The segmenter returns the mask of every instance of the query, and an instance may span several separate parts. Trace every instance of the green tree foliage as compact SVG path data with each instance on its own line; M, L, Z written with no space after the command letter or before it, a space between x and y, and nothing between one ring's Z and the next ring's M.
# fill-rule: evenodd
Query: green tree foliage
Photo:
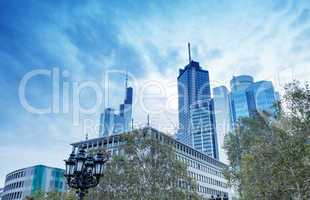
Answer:
M301 86L298 82L293 82L285 87L285 94L281 102L277 120L273 120L266 115L258 115L252 118L245 118L240 120L238 127L235 132L229 134L225 141L225 147L227 151L230 162L226 175L232 185L238 188L240 195L242 199L253 199L262 200L279 199L283 200L288 199L296 199L301 200L306 199L310 199L310 119L310 89L308 85Z
M77 200L76 196L74 192L70 191L69 192L64 194L59 192L53 191L47 192L47 193L42 191L38 191L36 192L30 196L26 197L25 200Z
M67 192L64 196L64 200L78 200L77 195L76 197L76 192L73 190L71 190Z
M89 199L95 200L99 199L120 200L136 200L140 199L157 200L170 199L168 200L196 199L200 198L194 190L195 184L192 179L188 176L186 165L176 159L176 155L173 148L170 145L164 144L146 134L147 128L142 131L140 130L123 136L126 143L121 150L120 154L113 156L112 160L107 165L104 177L102 179L99 186L88 194Z

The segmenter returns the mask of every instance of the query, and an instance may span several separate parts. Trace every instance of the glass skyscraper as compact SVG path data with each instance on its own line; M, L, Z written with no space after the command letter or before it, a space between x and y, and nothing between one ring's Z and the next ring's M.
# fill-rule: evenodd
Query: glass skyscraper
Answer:
M232 80L230 81L231 89L230 99L231 101L231 120L234 126L236 124L237 120L243 117L249 117L250 115L247 97L246 93L246 89L252 84L253 84L253 77L246 75L243 75L239 76L234 76Z
M184 143L202 150L205 153L209 154L210 151L213 151L212 156L217 159L217 144L215 128L215 124L214 117L212 113L214 113L213 104L211 98L209 74L208 70L204 70L200 67L199 63L191 60L189 55L189 64L183 69L179 69L179 75L177 79L178 83L178 100L179 122L179 129L177 135L177 139ZM208 131L203 130L204 127L209 127ZM189 54L190 56L190 49Z
M115 134L118 134L131 131L130 130L130 126L132 118L132 112L133 92L133 88L127 86L127 76L126 79L126 86L125 99L123 103L119 105L119 113L115 113L115 110L111 108L106 108L100 117L100 126L99 135L102 136L107 136Z
M230 82L231 90L230 92L225 86L221 86L213 88L214 112L215 113L216 127L217 138L219 147L219 160L227 164L228 164L227 154L223 148L225 136L232 131L233 131L239 119L246 117L250 117L259 114L272 118L276 118L276 113L277 109L276 105L279 99L279 95L275 90L271 81L262 81L254 82L253 77L246 75L241 75L239 76L234 76Z
M230 105L229 92L229 91L225 86L214 87L213 90L214 109L216 124L216 130L218 143L219 147L218 152L219 150L219 160L227 164L228 164L227 154L226 153L223 148L224 144L224 138L231 130Z
M261 114L265 114L270 115L270 116L275 118L277 113L276 112L276 106L278 99L277 94L274 89L273 85L271 81L261 81L253 83L250 87L247 88L247 98L249 103L249 107L250 115Z
M218 158L219 157L218 153L216 132L215 127L215 121L213 109L213 101L211 100L200 100L202 101L198 101L190 106L190 110L191 116L190 115L191 123L191 130L192 144L193 148L205 153L206 154L214 158Z
M271 81L262 81L254 82L253 77L246 75L242 75L240 76L234 76L230 83L231 85L230 103L231 105L231 120L234 127L239 119L243 117L249 117L258 114L265 114L271 117L276 118L276 110L277 110L276 106L278 99L277 94L275 90Z

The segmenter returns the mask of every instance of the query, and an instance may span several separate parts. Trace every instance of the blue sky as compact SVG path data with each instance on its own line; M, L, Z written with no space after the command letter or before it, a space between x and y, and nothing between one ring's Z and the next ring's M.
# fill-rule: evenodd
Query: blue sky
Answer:
M204 68L209 70L212 86L227 85L233 75L244 74L253 75L256 80L265 79L272 80L280 92L285 83L294 79L309 80L310 70L310 5L308 0L274 0L267 1L261 0L243 1L239 0L173 1L69 1L58 2L54 1L28 1L6 0L0 2L0 83L1 91L0 106L1 110L0 117L0 188L4 182L5 174L15 169L40 163L63 168L63 160L70 151L70 143L83 139L86 135L82 125L73 124L71 107L67 113L36 114L28 112L21 104L18 94L18 89L25 74L37 69L51 70L58 67L61 72L66 72L68 76L60 78L60 84L87 81L101 82L105 72L111 70L127 71L135 78L131 80L137 97L144 86L151 82L156 83L148 88L147 92L159 92L163 96L148 103L150 105L157 105L168 100L171 110L175 110L177 104L175 83L179 68L187 64L187 41L191 42L193 59L199 61ZM51 104L52 89L50 77L38 76L31 80L27 86L27 98L30 103L38 107L45 107ZM114 77L110 84L110 102L104 101L98 110L91 114L82 114L79 121L92 120L94 124L99 123L99 115L105 105L116 107L123 97L124 78L119 75ZM151 121L156 128L160 123L175 127L177 119L176 112L165 111L151 115ZM81 102L85 107L93 105L95 96L91 90L84 90L80 96ZM136 122L143 124L146 120L146 111L137 102L134 115ZM97 137L97 131L88 131L89 137ZM156 85L160 85L164 92L160 91ZM107 86L103 84L103 89L106 90Z

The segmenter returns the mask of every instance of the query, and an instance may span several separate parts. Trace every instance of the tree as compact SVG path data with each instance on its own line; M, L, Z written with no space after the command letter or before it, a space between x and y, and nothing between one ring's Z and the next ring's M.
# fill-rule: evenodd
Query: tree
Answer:
M226 175L232 185L237 187L242 199L296 199L301 200L310 198L310 145L309 141L310 137L310 90L308 85L301 86L297 81L287 85L285 89L285 94L276 120L260 115L250 118L241 119L235 132L229 134L225 141L225 147L228 153L228 157L230 161L230 165L227 171Z
M67 198L67 195L62 194L61 192L51 191L47 192L41 191L37 191L35 192L30 196L28 196L24 199L29 200L59 200L64 198L65 200L74 200L77 198L72 198L68 196L70 198ZM65 195L65 198L64 197Z
M176 155L172 146L164 144L147 134L148 129L144 129L142 134L140 131L135 131L129 134L123 136L126 143L121 149L119 155L113 156L111 162L107 164L105 175L97 188L89 192L89 199L103 199L116 200L123 199L134 200L139 199L158 200L167 199L171 200L190 199L199 199L199 197L195 191L195 183L188 175L186 165L176 159Z
M26 199L35 200L44 200L45 198L45 192L40 190L35 192L30 196L27 196Z
M64 199L65 200L77 200L77 198L76 194L74 190L69 190L66 194L65 192Z

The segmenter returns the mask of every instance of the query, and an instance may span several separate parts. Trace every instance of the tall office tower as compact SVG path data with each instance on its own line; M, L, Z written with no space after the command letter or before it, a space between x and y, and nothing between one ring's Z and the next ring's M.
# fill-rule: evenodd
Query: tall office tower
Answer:
M125 99L123 103L119 105L119 112L117 115L114 110L114 109L110 108L106 108L104 112L104 113L101 114L100 119L100 126L99 135L102 136L108 136L116 134L120 134L125 132L129 132L131 127L130 124L131 124L132 114L133 91L133 87L128 87L128 79L126 74L125 95Z
M111 135L113 133L114 129L115 113L114 109L110 108L107 108L103 111L105 112L101 114L100 119L100 133L103 135Z
M231 119L233 127L234 127L239 118L245 117L249 117L250 116L248 104L247 99L246 90L252 83L253 85L253 77L246 75L242 75L240 76L234 76L232 80L230 81L231 89L231 115Z
M200 66L198 62L191 60L190 50L190 46L188 43L189 57L189 64L183 69L179 69L179 75L177 79L178 83L178 100L179 122L179 128L178 133L176 138L182 142L191 146L195 146L193 138L192 129L192 122L196 120L191 120L191 106L194 112L194 107L197 103L202 101L211 102L211 100L209 74L208 70L203 70ZM213 106L210 106L210 109L203 109L210 115L210 119L212 118L211 113L213 113ZM215 127L214 121L209 120L208 124L203 124L206 126ZM201 114L198 116L204 117L205 114ZM217 148L215 139L213 142ZM217 155L216 151L213 155ZM210 130L215 131L214 128ZM215 135L215 132L211 135ZM196 114L192 114L193 116ZM196 132L196 126L195 129Z
M277 111L277 105L278 97L276 92L271 81L262 81L254 82L252 76L243 75L235 77L231 80L231 115L233 127L234 127L239 119L243 117L249 117L258 114L263 114L270 117L275 118Z
M219 160L224 163L228 164L228 160L227 155L223 147L224 145L224 140L226 135L230 132L231 128L230 107L229 93L228 89L224 86L214 87L213 90L214 110L216 122L216 129L217 137L219 148Z
M276 117L277 113L277 106L278 98L277 94L274 89L273 85L271 81L260 81L254 83L250 86L247 89L247 96L250 114L250 115L261 114L265 114L274 118Z
M215 121L213 104L213 100L201 100L203 101L198 101L190 106L190 110L191 128L192 142L193 148L198 150L214 158L218 158L219 157L218 152L217 140L215 126L214 127Z

